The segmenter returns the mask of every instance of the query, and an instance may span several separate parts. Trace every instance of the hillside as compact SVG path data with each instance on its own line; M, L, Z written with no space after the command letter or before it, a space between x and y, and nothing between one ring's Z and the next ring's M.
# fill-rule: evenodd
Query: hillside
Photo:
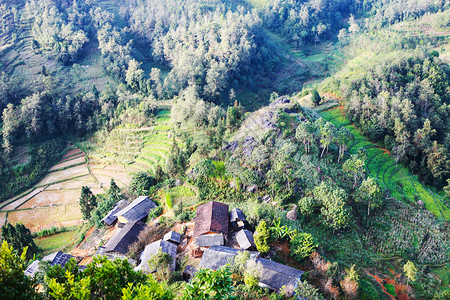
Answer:
M293 1L287 0L123 0L78 1L70 0L0 0L0 217L1 235L0 294L7 299L295 299L447 299L450 292L449 264L450 260L450 7L448 1L380 0Z

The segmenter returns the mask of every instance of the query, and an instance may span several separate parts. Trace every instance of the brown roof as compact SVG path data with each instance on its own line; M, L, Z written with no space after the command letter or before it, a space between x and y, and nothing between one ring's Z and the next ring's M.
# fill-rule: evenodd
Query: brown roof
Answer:
M211 232L216 233L220 233L227 237L228 232L229 214L228 212L229 208L228 204L212 201L197 207L196 214L194 232L193 236L195 238L203 234Z

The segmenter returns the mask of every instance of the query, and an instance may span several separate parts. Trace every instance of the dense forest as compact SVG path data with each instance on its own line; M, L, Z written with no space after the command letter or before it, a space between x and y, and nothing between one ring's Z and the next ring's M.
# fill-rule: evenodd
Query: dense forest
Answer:
M96 0L0 0L0 100L1 122L0 181L1 248L0 253L0 293L7 299L296 299L300 296L306 299L449 299L450 198L450 2L446 0L236 0ZM171 258L159 252L150 262L156 271L150 276L133 269L133 260L138 261L146 244L175 227L185 240L197 206L212 200L245 211L247 228L255 233L255 249L265 258L306 271L294 287L284 287L276 292L260 287L261 267L244 253L218 270L200 269L189 282L182 276L192 252L176 259L177 272L170 272ZM66 233L65 225L31 231L18 221L16 226L8 221L15 210L33 211L37 207L25 203L43 191L62 193L66 186L76 191L80 218L72 248L87 241L103 247L110 229L101 220L122 199L130 200L143 194L153 199L157 206L146 221L150 229L131 246L126 259L109 260L103 256L94 256L82 269L73 258L64 267L44 265L34 278L23 275L31 260L49 254L36 245L40 238ZM58 172L86 165L86 173L76 173L73 178L61 179ZM94 171L103 161L101 169L112 170L109 177L95 178ZM59 179L49 185L43 178L52 173ZM83 184L84 175L94 177L95 183ZM17 199L26 201L11 209ZM117 171L128 173L118 180ZM78 161L70 166L71 155Z

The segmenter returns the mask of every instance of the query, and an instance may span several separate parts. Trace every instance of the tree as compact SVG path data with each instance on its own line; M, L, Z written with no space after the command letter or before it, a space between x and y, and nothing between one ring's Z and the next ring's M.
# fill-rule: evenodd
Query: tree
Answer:
M141 172L133 173L132 178L130 182L129 188L130 192L134 194L135 195L139 195L143 193L144 191L148 191L155 183L156 185L156 179L152 176L150 176L147 172L143 171L139 171Z
M160 282L153 278L153 276L149 276L148 280L144 283L135 284L129 283L127 287L122 290L122 295L121 299L124 300L147 299L170 300L175 299L175 296L173 292L171 287L164 281Z
M292 244L291 252L291 256L295 257L297 260L301 260L309 256L317 247L317 245L313 238L311 234L307 233L300 232L297 231L292 235L291 240L291 246Z
M97 206L97 201L96 197L92 192L89 187L85 186L83 186L81 191L81 195L79 201L81 209L81 211L85 220L89 220L91 216L91 211L94 210Z
M38 251L38 248L34 241L32 236L30 230L23 225L24 224L19 223L15 225L9 223L2 226L1 231L1 235L2 239L8 243L15 251L22 252L27 247L27 259L31 259Z
M62 300L70 299L79 300L86 300L90 299L90 291L89 287L90 283L90 277L85 277L78 281L75 280L75 276L69 271L66 271L65 275L66 277L64 283L58 282L55 278L51 278L48 283L48 293L53 299Z
M416 281L416 277L418 270L414 263L410 261L406 261L408 262L404 265L403 270L404 271L408 281L407 284L408 286L409 282L410 281Z
M363 181L357 192L357 196L355 199L356 202L361 202L367 205L367 215L370 216L370 209L377 208L381 206L384 200L383 198L383 194L377 182L374 178L370 177Z
M315 141L315 133L316 129L315 124L310 122L311 121L304 121L306 122L301 122L298 126L296 130L295 138L299 141L304 145L306 154L308 154L311 148Z
M337 132L337 136L336 141L339 146L339 149L338 164L340 161L344 156L345 151L348 149L348 145L354 140L354 137L350 130L344 126L342 126Z
M144 71L140 68L141 63L138 62L134 59L133 59L129 61L128 68L126 72L125 80L129 87L134 91L138 91L140 87L140 82L141 82L144 75Z
M108 188L107 196L110 197L111 197L117 201L118 200L122 197L120 188L118 187L113 178L111 178L110 185L109 190Z
M6 300L27 299L40 299L39 295L35 291L35 283L27 276L24 273L28 263L27 256L27 246L22 250L21 255L18 255L16 250L11 246L10 247L5 239L2 243L0 250L0 292L1 298Z
M173 262L173 258L168 253L162 252L161 248L160 248L157 253L157 254L152 256L149 260L148 262L149 270L153 272L156 272L156 278L161 281L168 281L170 278L171 273L170 268L170 266Z
M330 145L336 138L336 129L334 125L332 123L325 121L322 118L315 122L318 126L318 128L320 135L320 142L322 149L323 149L320 157L322 157L326 149L327 153Z
M327 226L335 230L339 230L348 226L350 221L350 211L346 205L347 201L347 193L341 188L332 186L326 182L322 182L320 185L314 188L313 193L314 198L321 204L321 214L323 223Z
M365 171L365 163L363 159L361 159L359 155L358 155L353 154L343 165L343 167L344 171L348 173L353 179L353 188L354 190L357 184L358 180L359 179L363 177L364 177Z
M14 134L20 124L20 115L18 110L16 110L13 104L9 103L3 111L2 117L3 123L3 128L2 132L3 138L3 145L5 152L9 155L13 149L12 140Z
M442 145L438 144L435 140L432 145L426 152L427 166L434 179L438 180L440 182L447 177L450 172L450 160L448 157L446 148Z
M310 284L305 280L301 281L302 280L298 280L298 283L296 288L295 289L295 294L299 296L302 299L321 300L325 298L319 293L319 292L317 288Z
M266 222L264 220L260 221L256 228L254 238L256 246L258 251L262 253L267 253L270 249L269 243L270 237L270 232Z
M220 268L216 271L208 269L199 269L194 278L186 286L182 294L182 300L189 300L194 299L199 300L206 300L210 299L217 300L230 300L235 298L232 294L234 289L232 284L231 273L229 270L228 266Z
M318 89L313 89L313 91L311 93L311 100L314 105L314 106L318 106L321 100L321 98L317 90Z

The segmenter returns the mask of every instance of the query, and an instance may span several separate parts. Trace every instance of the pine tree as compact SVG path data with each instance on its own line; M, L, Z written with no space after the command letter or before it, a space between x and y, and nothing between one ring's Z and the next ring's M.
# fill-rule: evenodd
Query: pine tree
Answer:
M321 100L321 98L317 90L318 89L314 89L312 92L311 100L314 105L314 106L318 106Z
M108 190L108 196L114 198L115 200L119 200L121 197L121 189L118 187L113 178L112 177L110 183L110 187Z
M97 207L97 201L95 196L92 192L89 187L83 185L80 198L79 200L80 202L81 211L85 220L89 220L91 216L91 211Z

